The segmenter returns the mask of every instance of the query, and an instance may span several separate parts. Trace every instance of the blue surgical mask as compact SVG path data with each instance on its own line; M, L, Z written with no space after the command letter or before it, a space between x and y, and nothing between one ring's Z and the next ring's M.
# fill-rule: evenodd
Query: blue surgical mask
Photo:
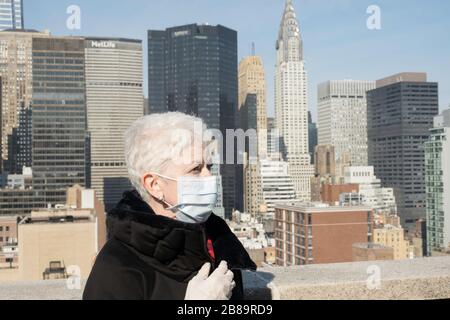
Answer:
M201 224L207 221L216 205L218 197L218 182L216 176L204 177L196 177L186 176L176 179L158 174L154 174L168 180L177 181L178 187L178 205L172 205L168 203L163 199L161 200L169 206L168 210L177 213L177 220L187 223Z

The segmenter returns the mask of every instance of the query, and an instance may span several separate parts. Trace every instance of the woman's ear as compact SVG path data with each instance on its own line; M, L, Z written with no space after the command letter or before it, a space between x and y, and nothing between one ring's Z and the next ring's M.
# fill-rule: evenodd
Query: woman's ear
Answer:
M159 180L157 176L152 174L147 174L143 176L142 181L144 187L151 196L160 201L164 200L163 199L163 194L162 189L159 183Z

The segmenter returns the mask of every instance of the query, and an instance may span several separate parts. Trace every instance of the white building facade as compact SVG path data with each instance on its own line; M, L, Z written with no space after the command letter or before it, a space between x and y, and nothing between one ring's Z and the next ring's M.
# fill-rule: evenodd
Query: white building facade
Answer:
M1 140L1 161L9 160L8 158L10 154L8 138L12 135L14 130L19 128L20 124L20 114L31 110L33 95L33 39L50 37L49 32L21 31L1 31L0 36L0 85L1 95L0 104L1 114L0 118L1 124L0 132ZM29 151L31 152L31 146L28 144ZM27 166L31 166L30 162Z
M374 173L374 168L370 166L362 166L358 167L344 167L344 183L349 184L359 184L359 198L363 205L368 206L374 209L376 214L377 213L397 214L397 208L393 188L383 188L381 185L381 180L376 177Z
M367 113L367 105L366 92L376 88L376 81L339 80L341 81L330 81L323 83L318 86L318 141L319 145L329 144L335 146L335 154L338 176L342 176L344 167L349 165L354 166L368 166L368 160Z
M301 37L299 25L293 5L292 0L287 0L276 45L277 55L275 78L275 98L276 126L279 131L283 157L289 164L289 172L292 176L298 199L305 201L310 201L310 188L311 178L314 174L314 168L310 164L308 133L308 78L303 57L303 43Z
M90 136L90 162L91 188L95 189L99 199L105 203L106 207L113 206L121 199L123 192L130 187L124 155L124 133L134 121L143 116L143 102L142 45L140 40L105 38L86 38L86 84L88 129Z
M249 167L252 169L246 172L247 178L252 182L247 185L245 203L245 211L253 215L265 215L269 217L273 216L275 211L275 206L280 203L291 202L296 199L296 191L291 177L289 173L289 164L283 161L267 160L259 160L257 164Z
M259 201L267 207L267 215L274 215L275 211L275 206L280 203L285 203L296 199L296 190L291 176L289 173L289 164L286 162L280 161L262 160L259 165L261 192L262 199Z

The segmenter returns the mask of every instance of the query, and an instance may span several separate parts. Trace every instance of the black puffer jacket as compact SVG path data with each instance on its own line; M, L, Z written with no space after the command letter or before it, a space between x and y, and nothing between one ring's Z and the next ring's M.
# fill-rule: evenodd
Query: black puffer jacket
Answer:
M137 192L126 192L123 198L116 208L108 213L107 224L109 240L99 254L85 288L83 300L184 300L188 283L206 262L212 262L215 269L223 259L227 261L229 267L235 274L236 287L233 293L233 300L242 299L243 290L240 269L256 270L256 266L237 238L222 219L213 214L206 223L201 225L187 224L157 215L152 210L141 198ZM207 248L207 237L212 240L215 256L215 261L209 256Z

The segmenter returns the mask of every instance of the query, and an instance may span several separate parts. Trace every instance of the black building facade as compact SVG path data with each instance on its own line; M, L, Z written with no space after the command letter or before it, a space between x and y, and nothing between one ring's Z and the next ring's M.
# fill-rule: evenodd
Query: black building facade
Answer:
M162 30L148 30L148 62L149 84L149 113L160 113L176 111L197 116L203 119L209 128L221 130L224 140L226 146L226 129L236 129L237 123L238 84L237 32L219 25L215 26L191 24ZM231 164L224 164L219 167L222 178L223 196L223 204L227 216L231 216L231 211L239 206L235 199L236 183L236 166Z
M426 216L425 204L426 200L425 183L425 155L424 144L429 136L429 129L433 127L433 119L439 113L438 100L438 83L427 82L425 74L399 74L377 82L377 88L368 92L368 135L369 165L374 166L376 176L381 179L383 186L394 188L399 215L407 226L412 226L413 222Z

